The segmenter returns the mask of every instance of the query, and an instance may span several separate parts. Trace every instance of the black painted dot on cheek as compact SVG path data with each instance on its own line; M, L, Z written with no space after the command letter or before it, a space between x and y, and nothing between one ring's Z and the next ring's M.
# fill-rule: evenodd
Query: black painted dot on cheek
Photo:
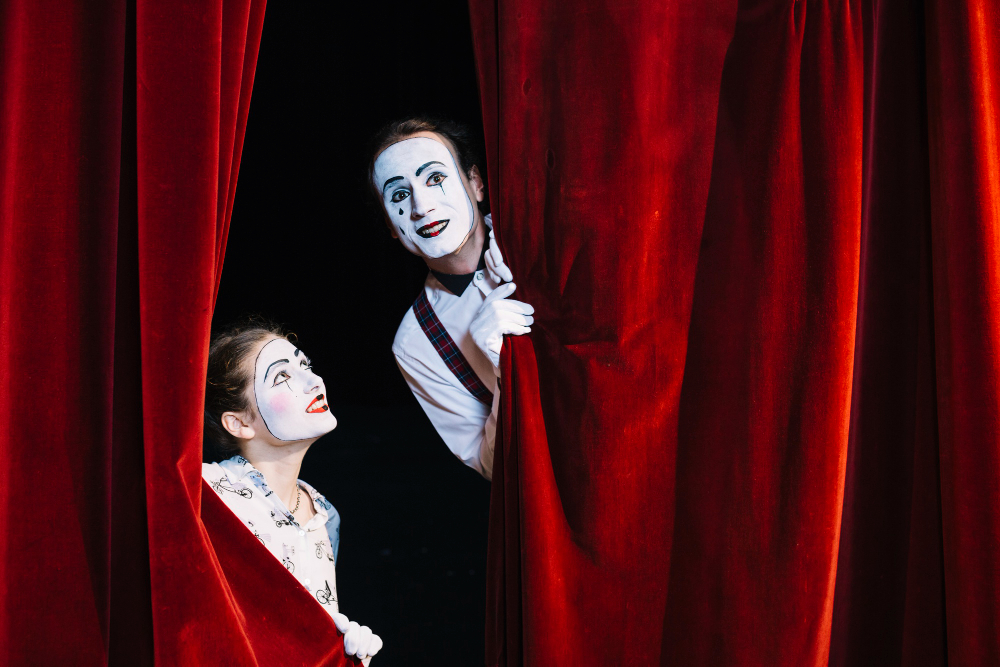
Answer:
M400 216L401 215L403 214L403 210L401 207L398 212Z

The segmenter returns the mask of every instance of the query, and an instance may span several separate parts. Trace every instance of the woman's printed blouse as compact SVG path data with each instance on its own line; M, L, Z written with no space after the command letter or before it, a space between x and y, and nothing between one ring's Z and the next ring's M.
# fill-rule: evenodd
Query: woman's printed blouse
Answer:
M263 475L242 456L236 456L220 463L203 464L203 477L226 504L257 538L296 578L331 615L339 611L336 589L335 562L339 545L339 514L323 495L301 480L297 482L312 501L316 514L304 526L300 526L284 504L268 486Z

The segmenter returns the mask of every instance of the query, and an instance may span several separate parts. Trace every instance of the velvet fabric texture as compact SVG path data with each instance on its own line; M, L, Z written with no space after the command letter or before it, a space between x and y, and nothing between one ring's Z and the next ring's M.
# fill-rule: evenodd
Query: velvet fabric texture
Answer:
M0 368L5 379L0 390L0 589L0 664L233 665L348 664L331 618L201 481L201 435L208 335L230 218L264 12L264 0L154 1L14 0L0 4Z
M487 665L1000 665L1000 157L998 153L1000 9L988 0L633 2L598 0L559 3L471 0L496 237L517 280L519 297L537 308L531 335L509 338L502 357L503 411L494 468L490 534Z

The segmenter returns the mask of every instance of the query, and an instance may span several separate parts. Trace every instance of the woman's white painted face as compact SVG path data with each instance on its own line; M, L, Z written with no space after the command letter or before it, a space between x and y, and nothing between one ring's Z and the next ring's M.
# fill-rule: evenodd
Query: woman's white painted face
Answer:
M267 428L276 439L286 441L296 441L317 438L333 430L338 425L326 402L324 381L312 371L310 361L306 355L286 339L276 338L263 345L255 361L254 390L257 409Z
M427 137L412 137L389 146L376 159L374 167L375 184L382 192L383 206L402 243L412 253L429 258L438 258L456 252L469 236L475 221L475 209L466 189L454 158L448 148L440 142Z

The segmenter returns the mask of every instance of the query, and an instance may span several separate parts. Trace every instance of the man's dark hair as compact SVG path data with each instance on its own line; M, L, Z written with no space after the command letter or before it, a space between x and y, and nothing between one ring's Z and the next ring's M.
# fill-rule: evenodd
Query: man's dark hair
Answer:
M372 139L367 174L367 180L371 191L378 205L379 212L383 210L381 191L375 183L375 160L386 148L419 132L433 132L448 140L452 144L458 168L467 176L472 167L480 164L481 154L478 148L478 140L466 126L453 121L428 117L416 116L393 121L384 126ZM479 205L480 210L488 209L488 196ZM484 170L480 167L485 189L486 181Z
M222 426L221 417L226 412L244 412L252 416L256 414L249 389L253 379L253 359L248 358L256 344L268 338L288 338L280 326L259 317L253 317L228 326L213 335L209 348L204 417L204 445L211 459L223 460L240 453L240 442Z

